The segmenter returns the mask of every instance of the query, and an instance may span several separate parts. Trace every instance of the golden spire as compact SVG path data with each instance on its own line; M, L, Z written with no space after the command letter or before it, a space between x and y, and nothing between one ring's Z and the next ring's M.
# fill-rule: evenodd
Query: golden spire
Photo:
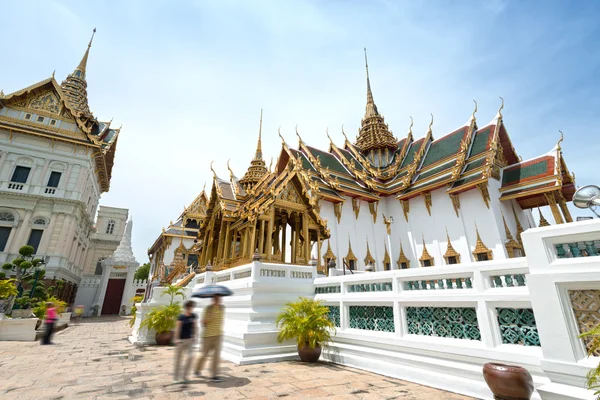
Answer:
M520 246L524 246L523 245L521 237L522 232L524 231L522 226L517 216L516 211L513 203L512 208L513 214L516 222L517 232L516 239Z
M79 116L89 120L93 119L93 115L89 108L87 94L86 69L89 53L96 30L94 27L93 33L85 53L81 61L72 74L68 75L66 79L61 84L61 88L65 94L68 102L71 108L79 112Z
M212 172L215 179L217 178L217 175L214 169L213 170L213 165L214 161L215 160L211 161L210 166L210 168Z
M232 181L233 183L233 180L235 176L235 175L230 167L230 163L229 165L230 160L228 159L227 163L227 167L230 173L230 178Z
M550 225L546 219L544 217L542 213L540 208L538 206L539 217L540 215L539 227L549 226Z
M434 121L434 117L432 113L430 113L431 117L431 119L430 123L428 127L428 133L432 133L432 126Z
M408 137L412 137L412 129L414 122L413 118L411 117L413 116L409 116L409 117L411 121L409 128Z
M86 70L89 53L93 40L94 36L96 32L96 28L93 28L93 33L85 53L80 63L76 69L74 73L75 75L79 70L80 72L79 78L85 79Z
M502 214L502 218L505 230L505 234L507 238L507 240L514 240L514 239L510 231L504 216L503 211Z
M478 110L478 106L476 101L473 98L473 102L475 103L475 108L472 114L471 119L474 120L475 120L475 114Z
M501 119L503 117L501 112L504 107L504 101L502 97L500 95L499 97L501 100L501 105L497 113L496 119Z
M423 262L427 260L429 260L431 264L429 265L432 266L433 266L433 258L428 252L428 250L425 243L424 236L423 234L422 237L423 249L422 254L419 260ZM424 262L422 266L426 266L424 264Z
M262 129L262 121L263 109L261 109L260 119L259 126L259 133L257 147L255 155L254 160L262 160L262 145L261 141Z
M263 176L269 172L263 159L261 146L262 124L262 108L261 113L259 129L259 134L257 147L256 151L255 156L251 162L249 167L245 174L239 181L239 182L245 190L252 189L253 186L260 181Z
M368 238L366 239L367 247L367 252L366 256L364 260L365 264L365 266L369 265L371 263L375 264L375 259L371 256L369 245Z
M379 115L376 105L375 105L370 84L370 80L368 66L367 53L366 48L364 48L365 60L366 75L367 81L367 103L366 107L365 118L374 117Z
M560 145L564 138L563 132L560 130L559 129L560 135L560 139L558 141L556 146L558 151L560 152L561 151L561 147Z
M369 77L367 56L365 47L365 64L367 76L367 101L365 115L361 123L361 127L355 144L362 153L366 155L368 153L373 157L369 157L374 163L374 155L379 153L379 151L383 151L386 155L383 161L379 161L375 164L379 167L383 167L390 163L392 158L387 155L396 150L398 141L392 134L385 123L384 118L380 115L374 102L370 84L370 77Z
M449 259L450 257L454 257L456 258L455 263L460 263L460 255L453 247L446 227L447 243L447 248L445 253L444 256L445 259L447 264L450 264Z

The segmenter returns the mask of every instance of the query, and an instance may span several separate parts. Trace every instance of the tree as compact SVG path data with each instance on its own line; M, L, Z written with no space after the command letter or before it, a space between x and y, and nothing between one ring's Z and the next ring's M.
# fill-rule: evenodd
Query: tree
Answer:
M9 263L5 263L2 267L5 270L11 270L15 272L15 278L19 294L18 297L21 297L24 289L23 284L33 282L35 279L35 271L40 267L43 262L43 260L39 258L34 258L35 249L31 246L26 245L21 247L19 250L20 257L18 257ZM45 271L43 270L39 272L38 278L43 278Z
M139 280L147 280L149 276L150 268L150 263L146 263L138 267L138 268L135 272L134 279Z

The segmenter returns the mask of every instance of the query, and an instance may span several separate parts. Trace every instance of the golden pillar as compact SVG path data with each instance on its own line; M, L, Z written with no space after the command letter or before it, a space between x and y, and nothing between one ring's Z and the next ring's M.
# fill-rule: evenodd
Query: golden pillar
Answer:
M305 211L302 215L303 219L302 218L303 232L304 240L305 244L304 249L304 254L305 262L308 263L310 259L310 240L308 224L308 216L306 212Z
M225 236L225 222L223 218L221 216L221 221L219 229L217 248L216 257L218 261L222 260L224 258L223 255Z
M273 253L273 248L272 243L274 224L274 206L271 210L271 211L267 227L266 247L265 251L267 260L270 260Z
M282 259L281 257L281 262L284 263L286 262L286 251L287 245L286 241L287 231L287 215L282 213L282 222L281 226L282 230L281 253Z
M253 225L248 229L251 229L249 233L251 235L249 241L250 247L248 255L250 258L256 249L256 230L257 221L254 221Z
M230 223L231 222L227 221L225 227L225 232L224 247L223 254L222 258L224 261L230 258L230 248L231 244L230 229Z
M261 220L260 223L259 244L258 242L259 253L264 254L265 252L264 246L265 228L265 220Z
M321 266L321 242L320 231L321 230L317 229L317 246L318 256L317 254L318 268L322 267Z
M554 192L550 192L548 193L544 193L544 195L546 199L549 204L551 211L555 220L556 224L560 224L564 223L562 216L561 216L559 208L556 201L555 193Z
M566 222L573 222L573 220L565 200L565 199L561 192L557 192L558 202L558 203L563 215Z

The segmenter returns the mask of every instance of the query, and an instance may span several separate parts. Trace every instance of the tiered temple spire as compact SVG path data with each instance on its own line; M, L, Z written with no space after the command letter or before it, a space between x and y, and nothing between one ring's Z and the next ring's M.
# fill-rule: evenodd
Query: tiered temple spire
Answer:
M259 133L256 151L253 159L250 164L250 166L245 174L239 181L239 182L246 191L251 190L256 183L258 183L263 176L269 172L263 159L261 138L262 134L262 108L261 110L260 122L259 129Z
M356 145L373 165L377 167L386 167L392 160L393 154L397 147L397 139L393 136L383 118L379 113L373 98L370 82L367 57L365 48L365 63L367 78L367 101L365 115L361 123L361 127L357 138Z
M79 116L89 120L94 118L89 108L87 94L86 69L90 50L96 30L94 27L92 36L84 55L81 61L72 74L68 75L66 79L62 82L61 87L62 91L66 94L70 107L79 112Z

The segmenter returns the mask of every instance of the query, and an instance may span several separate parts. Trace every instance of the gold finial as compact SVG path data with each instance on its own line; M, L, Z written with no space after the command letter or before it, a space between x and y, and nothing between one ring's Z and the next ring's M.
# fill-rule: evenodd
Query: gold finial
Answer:
M56 73L55 69L52 74L52 77L54 80L55 76L55 71Z
M3 98L4 97L4 93L3 90L0 89L0 98Z
M262 144L261 140L262 132L262 123L263 109L261 109L259 127L259 133L257 147L255 155L255 160L262 160Z
M230 160L228 160L227 163L227 167L230 173L230 178L231 176L232 180L235 175L230 167Z
M563 133L560 129L559 131L560 133L560 138L558 142L557 143L557 148L559 152L561 149L560 143L563 141L564 137Z
M298 124L296 124L295 128L295 132L299 139L299 142L302 143L303 143L302 139L298 131Z
M205 181L202 192L205 192L206 184L206 183Z
M210 166L210 168L213 174L215 179L217 178L217 175L214 169L213 170L213 165L214 161L215 160L211 161Z
M433 114L431 113L430 112L431 118L431 119L428 129L429 132L431 132L431 130L434 120Z
M271 157L271 159L269 167L269 172L271 172L271 170L273 162L273 157Z
M366 73L367 81L367 102L365 115L366 119L368 117L379 116L378 111L374 101L371 88L368 68L367 53L366 48L364 48L365 60Z
M343 123L341 127L342 133L346 141L349 142L349 141L345 133L344 128L344 126Z
M542 213L540 208L538 206L538 212L540 217L539 226L540 227L548 226L550 225L546 219L544 217Z
M501 105L498 111L498 113L497 113L499 118L502 118L502 114L501 112L504 107L504 100L500 95L499 97L501 100Z
M88 58L90 49L96 32L96 28L93 28L93 33L85 53L80 63L76 69L76 72L78 69L81 73L80 77L85 80L85 75L86 71L87 63Z
M412 129L414 122L413 118L411 117L413 116L409 116L409 117L411 121L409 128L409 135L412 135Z
M278 130L278 134L282 141L282 144L285 144L285 140L281 134L280 131L281 127L279 127Z
M474 120L475 120L475 114L478 110L478 106L477 102L473 99L473 101L475 104L475 108L472 114L471 118Z
M328 138L329 139L331 144L333 145L334 143L328 132L328 128L326 128L326 134Z

